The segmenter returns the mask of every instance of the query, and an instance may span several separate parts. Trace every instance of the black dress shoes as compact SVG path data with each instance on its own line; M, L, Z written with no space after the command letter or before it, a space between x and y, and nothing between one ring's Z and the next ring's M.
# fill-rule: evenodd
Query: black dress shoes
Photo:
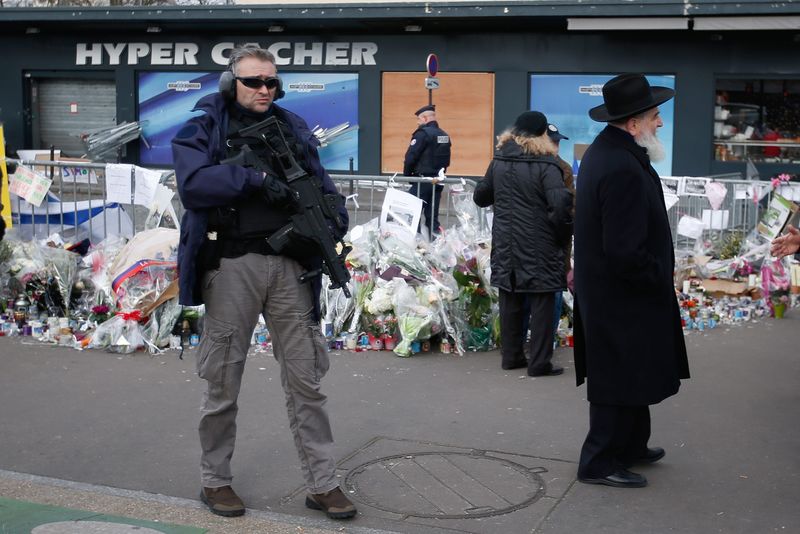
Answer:
M528 366L528 362L523 360L523 361L512 363L502 363L501 365L502 369L507 370L511 370L526 367Z
M636 463L654 463L662 459L665 455L665 450L659 446L654 448L648 448L644 456L641 457L636 460Z
M665 455L665 450L659 446L654 448L647 448L645 454L638 458L631 460L624 461L623 464L626 468L637 464L651 464L657 462L662 459Z
M563 374L565 368L561 367L552 366L548 371L540 372L534 372L536 373L528 372L529 376L535 377L548 376L557 376Z
M584 483L604 485L623 488L638 488L647 486L647 481L645 477L639 474L627 470L627 469L620 468L603 478L590 478L578 477L578 480Z

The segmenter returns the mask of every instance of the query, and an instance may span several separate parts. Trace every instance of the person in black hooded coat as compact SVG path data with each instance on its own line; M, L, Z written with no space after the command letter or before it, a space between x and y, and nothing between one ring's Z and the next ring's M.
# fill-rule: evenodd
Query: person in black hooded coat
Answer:
M541 112L529 111L520 115L511 129L500 135L495 156L489 166L484 179L476 187L473 198L477 205L483 207L494 206L491 261L491 284L499 290L502 369L512 369L527 366L529 376L544 376L561 374L563 369L552 365L554 293L566 289L565 260L565 243L571 238L573 194L566 187L556 157L558 149L546 134L547 119ZM532 334L530 344L530 362L526 361L523 343L524 304L526 297L530 299Z

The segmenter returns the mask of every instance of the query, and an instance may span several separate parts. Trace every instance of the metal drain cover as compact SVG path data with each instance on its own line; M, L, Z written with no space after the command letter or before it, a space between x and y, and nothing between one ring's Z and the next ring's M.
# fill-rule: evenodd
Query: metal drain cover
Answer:
M345 478L345 486L354 498L368 505L387 512L422 518L453 519L486 517L508 513L530 505L544 494L545 485L538 472L546 471L542 468L532 470L521 464L481 454L452 452L418 452L412 454L383 457L369 461L351 470Z

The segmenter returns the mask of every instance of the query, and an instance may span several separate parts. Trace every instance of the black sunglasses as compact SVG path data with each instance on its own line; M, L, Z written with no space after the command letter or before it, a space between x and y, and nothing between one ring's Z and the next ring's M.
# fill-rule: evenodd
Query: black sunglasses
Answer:
M280 80L276 77L271 77L264 79L255 76L253 77L235 77L235 79L240 81L244 86L253 89L259 89L264 86L269 90L274 89L279 86Z

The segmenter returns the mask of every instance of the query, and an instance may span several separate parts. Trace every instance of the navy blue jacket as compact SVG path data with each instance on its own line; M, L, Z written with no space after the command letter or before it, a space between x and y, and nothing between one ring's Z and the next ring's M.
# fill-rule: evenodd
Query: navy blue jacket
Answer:
M438 121L432 121L418 127L413 134L404 159L403 175L408 176L421 176L434 177L438 175L440 169L449 167L451 156L451 142L448 134L438 126Z
M203 273L198 272L196 261L199 249L206 238L209 209L228 206L253 194L260 194L263 175L260 171L235 165L220 165L219 161L226 158L225 142L229 119L225 101L218 92L199 99L193 110L205 112L188 120L172 141L173 156L179 194L185 210L182 220L178 253L178 265L180 294L179 298L180 304L195 306L203 303L200 285ZM311 171L322 180L324 193L338 193L333 182L321 164L317 149L319 143L302 118L291 112L273 104L270 110L280 119L290 126L298 140L302 140L306 149L305 159ZM318 304L321 283L318 276L312 282ZM343 206L339 212L346 226L350 220ZM316 268L322 261L316 257L316 261L303 266L307 268Z

